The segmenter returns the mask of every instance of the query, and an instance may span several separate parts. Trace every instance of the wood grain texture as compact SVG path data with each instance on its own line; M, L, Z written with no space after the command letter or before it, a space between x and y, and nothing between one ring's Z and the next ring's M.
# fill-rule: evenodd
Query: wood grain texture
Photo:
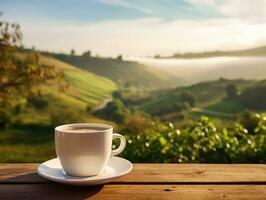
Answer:
M133 170L130 174L114 180L113 183L158 183L156 184L165 183L266 183L266 164L134 164ZM38 164L0 164L0 183L39 183L48 182L37 175L36 171Z
M21 185L15 184L9 185L0 185L0 199L76 199L86 199L90 198L95 199L116 199L114 200L123 199L189 199L193 200L198 199L218 200L223 199L240 199L244 200L261 199L266 199L266 185L251 185L231 186L199 185L179 185L181 186L172 185L110 185L91 187L75 187L53 184L25 184Z

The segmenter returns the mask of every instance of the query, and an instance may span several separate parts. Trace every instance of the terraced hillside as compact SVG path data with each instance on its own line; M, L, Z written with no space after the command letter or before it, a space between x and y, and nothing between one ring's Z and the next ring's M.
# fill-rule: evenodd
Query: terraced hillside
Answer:
M115 91L117 87L114 82L103 77L78 68L72 65L63 62L54 58L46 56L40 55L40 63L48 65L52 65L62 70L65 76L64 79L68 85L68 89L64 92L58 92L58 89L56 85L44 85L43 88L44 93L53 95L61 104L65 104L70 106L74 106L76 108L83 109L87 106L94 106L101 103L105 99L110 97L113 91ZM23 58L25 55L19 53L19 57Z

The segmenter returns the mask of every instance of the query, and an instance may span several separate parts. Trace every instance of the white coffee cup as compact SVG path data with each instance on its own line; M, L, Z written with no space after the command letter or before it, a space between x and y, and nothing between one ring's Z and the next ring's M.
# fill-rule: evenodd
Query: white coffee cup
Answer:
M104 124L92 123L78 123L74 124L68 124L59 126L55 128L55 141L56 153L66 174L73 176L93 176L102 173L110 157L118 154L122 152L126 146L126 142L125 138L121 135L113 132L113 127L109 125ZM112 151L112 140L117 138L120 139L120 146L116 149Z

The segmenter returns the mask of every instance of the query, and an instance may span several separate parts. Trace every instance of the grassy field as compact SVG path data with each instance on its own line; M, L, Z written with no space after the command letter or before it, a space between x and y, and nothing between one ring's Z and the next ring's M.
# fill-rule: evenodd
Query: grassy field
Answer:
M57 84L51 85L44 85L42 90L44 94L50 94L63 103L79 108L83 108L87 106L94 106L101 103L105 98L110 98L112 93L117 89L117 85L112 81L108 79L89 72L81 69L52 57L48 56L40 55L40 63L42 64L56 66L54 67L58 68L63 71L65 76L64 79L69 86L69 88L64 92L58 92ZM17 53L17 58L24 59L26 54L24 53Z
M217 102L217 103L212 104L206 107L205 109L213 111L226 113L233 114L241 112L245 109L243 105L238 102L230 100L225 99L221 99L223 100Z
M54 157L55 153L54 148L53 135L53 131L50 127L40 125L36 126L32 125L23 126L11 128L1 131L0 138L1 143L0 150L1 157L0 158L0 162L38 162Z
M41 86L42 99L48 102L48 104L45 108L39 109L25 102L21 107L19 113L12 114L11 124L6 127L0 129L0 162L40 162L46 160L55 156L54 145L54 140L53 129L56 124L64 123L64 120L70 120L70 122L105 122L111 124L113 122L108 122L96 118L90 115L86 110L87 106L92 108L96 106L106 99L111 97L112 93L117 89L117 85L112 81L105 78L80 69L68 64L50 57L42 56L40 58L40 62L47 65L52 65L64 71L65 81L68 85L68 89L64 92L60 92L57 84L55 83ZM19 58L23 59L25 55L21 54L17 54Z
M167 90L160 91L155 93L140 106L140 108L147 112L152 114L158 112L161 108L170 107L181 101L179 95L183 92L187 92L191 94L195 97L196 101L196 107L201 108L210 109L217 112L221 111L230 113L234 113L242 110L243 109L239 103L227 101L222 101L226 96L226 88L229 84L233 84L237 86L238 90L241 91L245 88L255 83L254 81L244 80L241 79L237 80L222 80L203 82L194 85L183 87L179 87L175 89ZM172 111L175 112L175 110Z
M55 157L54 138L54 127L49 124L41 124L41 121L36 121L41 120L38 116L43 114L40 113L36 115L38 120L33 113L29 114L28 113L27 117L35 118L27 122L32 124L16 125L18 126L9 127L0 130L0 163L4 163L29 162L42 162ZM109 121L99 119L89 116L82 120L85 122L90 122L107 123L112 125L117 132L117 126L113 123Z
M86 103L90 105L96 105L100 103L104 99L109 97L113 94L111 93L116 90L116 86L115 83L105 78L98 76L96 76L90 73L79 70L69 70L64 72L66 77L65 76L66 81L70 84L70 90L67 94L72 97Z

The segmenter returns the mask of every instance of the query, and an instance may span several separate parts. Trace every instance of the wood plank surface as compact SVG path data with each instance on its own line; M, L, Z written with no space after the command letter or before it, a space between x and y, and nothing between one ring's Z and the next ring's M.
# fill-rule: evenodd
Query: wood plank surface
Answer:
M113 183L183 183L253 183L266 183L266 164L134 164L133 170L130 174L114 180ZM37 175L36 171L38 164L0 164L0 183L37 183L48 182Z
M3 183L0 187L0 199L77 199L86 199L90 198L95 199L111 199L115 200L122 199L194 199L214 200L227 199L240 199L244 200L261 199L266 199L266 185L240 185L242 186L234 185L218 185L220 186L212 185L136 185L108 185L93 187L74 187L55 184L13 184L9 185Z

